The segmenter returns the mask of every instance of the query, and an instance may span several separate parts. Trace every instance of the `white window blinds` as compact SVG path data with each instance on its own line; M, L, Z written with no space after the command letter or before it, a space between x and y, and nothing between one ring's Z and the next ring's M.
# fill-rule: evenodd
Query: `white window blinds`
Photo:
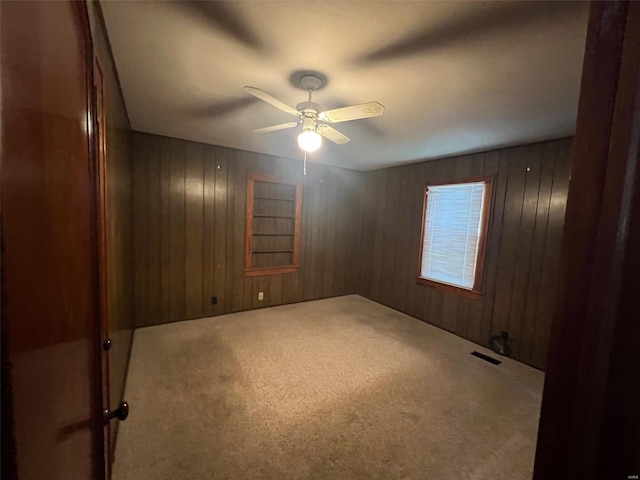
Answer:
M432 186L428 186L424 226L421 272L421 277L427 279L469 289L473 288L478 257L480 233L481 232L484 194L486 186L484 182Z

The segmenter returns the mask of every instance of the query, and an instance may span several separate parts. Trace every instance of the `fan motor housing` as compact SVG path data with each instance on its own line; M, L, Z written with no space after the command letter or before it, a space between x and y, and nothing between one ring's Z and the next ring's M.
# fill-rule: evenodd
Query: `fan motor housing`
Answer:
M302 120L302 127L303 131L308 130L316 130L316 121L315 117L311 116L307 117L305 116Z
M313 102L305 101L307 102L302 102L296 105L296 109L306 115L307 114L317 115L321 110L322 112L322 108L318 103Z

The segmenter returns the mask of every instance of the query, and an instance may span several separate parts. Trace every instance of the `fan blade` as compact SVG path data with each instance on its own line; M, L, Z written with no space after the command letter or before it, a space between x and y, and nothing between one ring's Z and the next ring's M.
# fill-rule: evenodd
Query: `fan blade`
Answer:
M384 106L377 102L369 102L363 104L340 108L320 113L319 118L330 123L336 123L378 116L382 115L384 112Z
M471 2L474 7L462 10L459 15L452 16L449 20L439 23L432 27L419 29L414 35L410 35L394 43L385 42L385 46L354 59L355 63L361 65L380 61L395 60L414 55L429 53L435 50L449 47L457 42L466 42L471 44L480 40L485 36L527 28L531 25L546 25L549 21L580 17L585 18L588 11L588 2Z
M260 99L285 112L298 117L299 113L298 110L288 105L263 91L259 89L245 85L244 89L246 92Z
M273 126L267 127L262 128L254 130L255 133L265 133L286 129L296 127L298 124L298 122L290 122L286 123Z
M225 33L237 42L256 51L263 51L265 48L265 43L247 23L244 16L232 7L231 2L196 1L198 0L182 0L175 2L167 2L165 3L190 15L193 19L201 22L208 26Z
M216 102L211 102L201 101L196 105L188 109L188 113L197 117L210 119L223 116L245 108L258 102L258 99L251 97L243 97Z
M317 132L324 137L332 141L337 144L345 144L349 142L350 138L328 125L324 124L320 124L317 128Z

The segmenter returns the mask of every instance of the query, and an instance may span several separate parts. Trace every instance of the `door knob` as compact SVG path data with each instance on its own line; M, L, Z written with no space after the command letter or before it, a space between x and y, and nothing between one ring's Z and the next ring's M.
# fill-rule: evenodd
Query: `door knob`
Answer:
M103 412L103 418L105 423L111 420L116 418L121 421L125 421L128 416L129 412L129 407L128 403L124 401L119 404L118 408L111 410L105 409Z

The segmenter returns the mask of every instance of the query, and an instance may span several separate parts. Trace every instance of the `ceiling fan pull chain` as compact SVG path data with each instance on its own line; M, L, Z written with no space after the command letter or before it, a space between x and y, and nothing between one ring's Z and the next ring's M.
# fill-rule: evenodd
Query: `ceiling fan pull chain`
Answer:
M307 152L303 150L303 173L305 177L307 174Z

